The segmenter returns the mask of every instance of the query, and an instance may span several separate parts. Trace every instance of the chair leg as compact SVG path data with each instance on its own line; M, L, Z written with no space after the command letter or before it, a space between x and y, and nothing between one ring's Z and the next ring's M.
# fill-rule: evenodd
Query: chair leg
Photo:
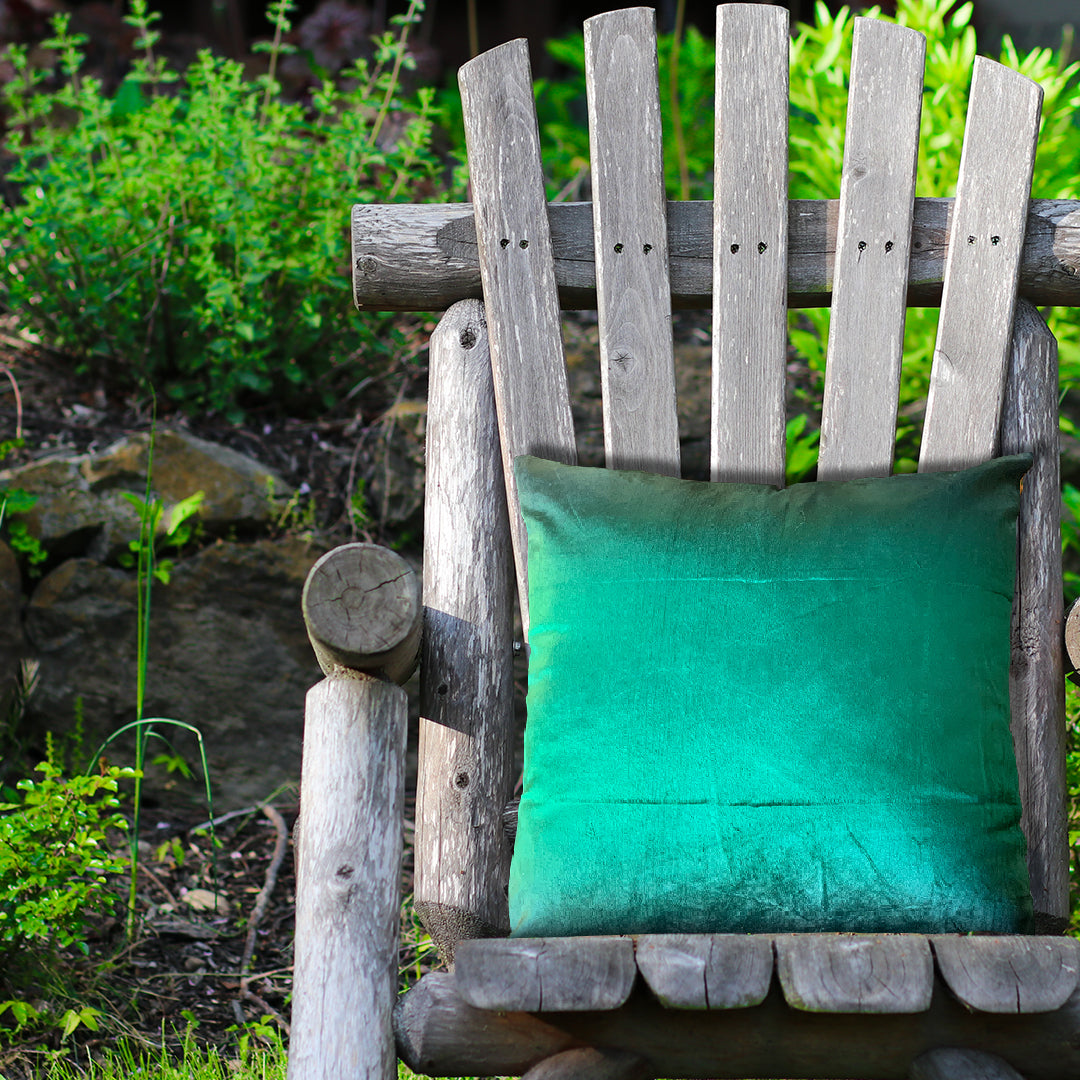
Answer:
M523 1076L521 1080L654 1080L653 1074L644 1061L635 1055L619 1051L602 1050L586 1047L564 1051L546 1059L534 1066Z
M940 1048L925 1053L913 1062L909 1074L909 1080L1024 1080L1020 1073L1002 1059L995 1055L975 1050L955 1048Z

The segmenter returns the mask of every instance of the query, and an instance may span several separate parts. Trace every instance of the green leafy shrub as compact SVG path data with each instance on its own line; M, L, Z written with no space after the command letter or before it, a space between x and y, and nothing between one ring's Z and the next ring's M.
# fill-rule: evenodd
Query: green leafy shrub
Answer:
M412 200L432 191L439 162L431 150L433 91L402 92L399 73L411 65L405 35L424 5L414 1L393 32L377 39L374 62L359 61L336 81L324 79L307 104L283 100L275 74L293 1L276 0L269 14L277 29L267 74L251 81L240 64L203 52L181 77L152 52L157 37L144 0L132 0L130 22L138 31L142 59L111 98L97 79L81 74L83 37L70 33L67 15L56 16L50 42L66 80L51 90L23 47L13 45L6 54L15 74L3 91L11 128L7 144L22 202L0 212L3 245L0 300L28 320L48 343L72 356L81 369L131 389L153 385L187 409L218 409L237 420L246 408L271 396L284 405L319 405L393 356L397 336L389 317L357 317L349 305L348 208L352 202Z
M793 198L838 198L846 116L847 87L854 20L848 7L833 16L820 1L815 8L815 24L798 26L792 49L792 69L800 75L792 80L790 125L791 157L789 194ZM955 0L898 0L894 19L873 8L863 14L899 23L926 34L927 48L916 195L929 197L953 195L959 166L972 64L977 52L976 33L970 24L972 3L964 3L953 11ZM1059 51L1040 48L1021 56L1007 37L997 59L1041 84L1044 92L1039 146L1032 187L1034 197L1080 198L1080 63L1066 65ZM907 314L901 396L903 404L919 403L927 393L937 322L937 309L911 309ZM793 341L814 370L824 371L829 316L827 309L812 309L793 315ZM1062 383L1080 378L1080 329L1073 318L1058 318L1050 311L1048 320L1059 341ZM911 426L901 429L900 455L912 454ZM803 318L813 329L798 327Z
M7 979L17 970L16 956L74 947L86 953L85 932L91 915L110 911L118 901L115 889L108 877L124 870L127 859L111 850L107 833L112 829L126 830L127 822L119 810L118 781L133 775L133 769L105 768L99 775L64 776L58 763L48 759L35 769L41 778L20 780L16 785L19 801L0 804L0 950Z

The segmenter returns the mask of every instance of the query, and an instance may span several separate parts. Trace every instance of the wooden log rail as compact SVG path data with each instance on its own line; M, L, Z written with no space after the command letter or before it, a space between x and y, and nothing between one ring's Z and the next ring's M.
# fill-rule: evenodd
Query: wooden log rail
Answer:
M480 271L472 204L356 205L352 212L354 295L358 308L370 310L441 311L460 299L481 297ZM1020 294L1038 305L1080 306L1080 201L1031 199L1020 271ZM788 304L790 308L829 306L835 265L838 200L790 200L789 205ZM667 207L672 307L707 308L712 305L712 201L668 202ZM592 205L588 203L548 204L551 238L560 304L567 309L597 308ZM942 198L915 199L907 305L939 306L954 200Z
M824 934L788 935L663 935L626 937L461 942L454 974L430 974L399 1000L394 1022L402 1058L414 1069L432 1075L524 1075L526 1080L630 1080L637 1077L862 1077L866 1080L1071 1080L1080 1075L1080 943L1064 938Z
M411 568L394 552L369 544L348 544L331 551L313 566L301 600L310 639L326 678L309 691L306 704L297 873L295 988L288 1074L291 1080L361 1076L374 1080L393 1080L398 1074L391 1016L396 995L407 700L401 685L415 668L422 626L420 583Z

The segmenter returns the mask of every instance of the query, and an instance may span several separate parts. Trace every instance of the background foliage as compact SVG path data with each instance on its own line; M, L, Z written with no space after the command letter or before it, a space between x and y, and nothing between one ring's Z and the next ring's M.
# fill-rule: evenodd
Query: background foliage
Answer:
M431 148L434 109L430 87L404 93L399 74L411 64L405 36L421 5L415 4L377 44L374 62L360 60L336 79L323 78L308 102L285 100L274 71L292 3L279 1L271 9L280 33L270 47L270 71L249 81L241 64L204 51L181 77L154 55L153 15L137 0L128 19L141 35L142 60L111 97L98 79L82 75L84 39L69 32L68 17L58 15L50 42L66 78L57 86L31 64L27 48L13 45L7 55L17 74L3 92L10 117L7 150L16 159L8 178L19 186L20 202L0 212L3 255L0 300L27 320L48 344L70 355L81 369L120 387L143 390L150 386L189 409L215 409L237 420L251 404L273 401L279 409L312 407L390 362L400 341L389 318L374 316L358 319L349 302L348 207L356 201L389 202L433 196L440 165Z

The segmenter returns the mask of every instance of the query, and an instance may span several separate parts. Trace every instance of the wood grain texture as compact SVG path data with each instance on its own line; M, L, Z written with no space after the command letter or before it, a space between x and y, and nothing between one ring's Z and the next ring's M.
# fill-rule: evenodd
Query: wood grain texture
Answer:
M996 1056L977 1051L949 1047L931 1051L921 1056L913 1063L908 1080L1025 1080L1008 1062Z
M359 205L353 207L354 301L364 310L443 310L458 300L482 296L472 203ZM1030 202L1020 272L1019 293L1039 305L1080 305L1080 205L1079 201L1034 199ZM835 259L838 200L789 200L788 307L817 307L830 305ZM710 309L712 298L712 201L677 201L667 203L672 307ZM548 205L556 282L563 309L597 308L592 213L589 202ZM908 306L940 305L953 198L916 198L908 279Z
M804 935L780 935L775 940L778 973L786 1000L793 1008L813 1012L856 1013L918 1013L929 1008L933 984L933 960L927 939L920 935L884 935L808 934Z
M713 480L783 484L785 459L785 366L786 344L788 129L788 12L785 8L755 4L727 4L717 7L716 45L714 242L713 247L713 366L711 475Z
M891 474L900 380L926 38L916 31L876 19L855 18L840 204L817 479L838 480Z
M641 470L673 476L681 475L668 264L668 244L654 11L646 8L631 8L592 17L584 23L584 34L589 123L605 448L608 467Z
M529 454L573 464L576 457L544 187L527 44L520 39L492 49L464 65L459 72L482 279L519 594L527 634L527 540L519 509L512 467L515 456Z
M523 1076L521 1080L653 1080L655 1074L643 1060L636 1056L622 1052L605 1050L588 1047L564 1051L536 1065Z
M644 935L637 939L636 952L637 966L648 986L664 1007L682 1009L717 1009L744 1008L760 1004L768 994L773 968L772 938L767 935L702 935L671 934L667 935Z
M996 937L943 935L930 938L941 977L959 1000L972 1009L996 1014L1043 1013L1060 1009L1076 990L1080 968L1080 942L1070 938L1048 937Z
M468 1005L456 990L453 978L430 974L405 995L397 1016L408 1013L408 1024L398 1021L399 1046L406 1063L430 1075L480 1075L519 1076L539 1060L574 1046L590 1045L628 1052L649 1061L659 1076L744 1080L748 1077L859 1077L876 1080L908 1080L912 1062L929 1051L952 1046L993 1055L1011 1063L1027 1080L1075 1080L1080 1074L1080 996L1075 996L1058 1011L1008 1017L969 1010L938 982L928 1011L911 1014L857 1014L809 1013L790 1008L775 986L760 1007L730 1010L680 1010L664 1008L646 987L639 987L622 1008L608 1011L534 1015L480 1010ZM422 1006L411 1008L412 995L421 995Z
M1030 79L980 56L975 61L943 289L943 293L919 463L920 472L966 468L991 458L997 450L1000 417L1043 90Z
M574 938L530 938L474 940L459 944L455 972L457 989L466 1002L478 1008L535 1012L587 1011L613 1009L627 1001L636 975L633 938L626 937L578 937Z
M343 668L381 675L403 684L416 667L422 628L420 582L411 567L397 553L375 544L353 543L337 547L320 558L308 574L302 594L302 610L309 638L324 674L330 675Z
M1020 299L1016 309L1002 420L1001 450L1004 454L1031 452L1035 464L1024 478L1018 523L1018 566L1013 608L1010 683L1012 727L1023 807L1022 825L1027 839L1028 863L1037 932L1062 932L1069 918L1069 869L1065 763L1064 676L1061 642L1063 601L1060 535L1060 467L1058 413L1058 371L1056 342L1036 308Z
M506 892L511 848L500 814L512 790L513 732L513 648L512 625L513 572L486 324L482 303L463 300L448 311L432 336L430 349L423 602L425 622L422 656L414 895L416 909L445 961L452 964L455 943L462 938L507 934L509 928Z
M324 680L307 692L301 788L302 811L298 857L293 1010L289 1060L290 1080L333 1080L346 1075L388 1080L398 1076L391 1016L397 993L397 964L403 822L404 768L407 697L397 685L368 676L341 674Z

